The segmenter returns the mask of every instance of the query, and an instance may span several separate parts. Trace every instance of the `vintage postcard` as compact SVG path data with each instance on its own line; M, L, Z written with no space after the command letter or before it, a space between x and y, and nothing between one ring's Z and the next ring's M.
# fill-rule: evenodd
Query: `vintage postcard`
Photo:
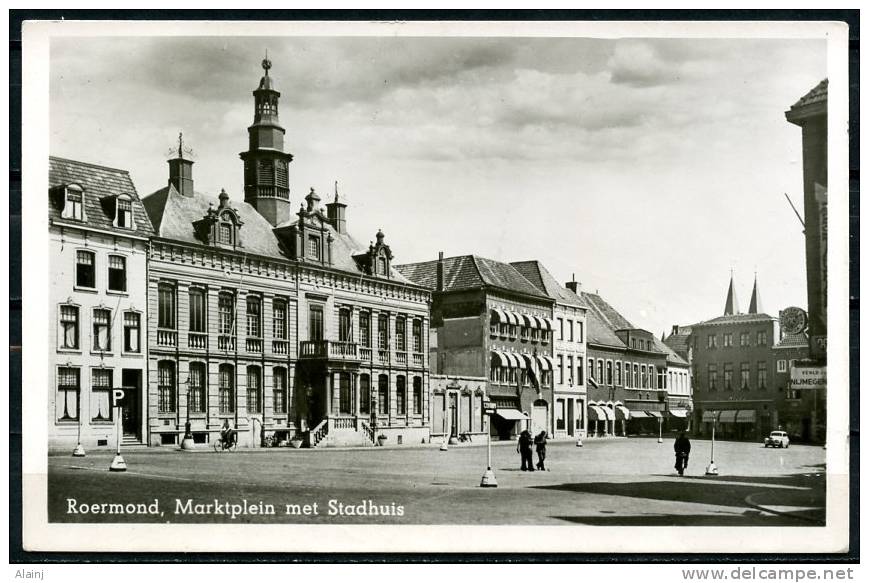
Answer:
M23 37L24 212L24 545L26 550L77 551L705 553L844 552L848 550L848 28L836 22L36 22L25 22Z

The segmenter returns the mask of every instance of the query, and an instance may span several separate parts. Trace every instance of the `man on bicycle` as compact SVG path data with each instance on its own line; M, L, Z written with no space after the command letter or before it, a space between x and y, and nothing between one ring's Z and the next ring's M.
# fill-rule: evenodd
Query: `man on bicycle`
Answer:
M235 432L230 425L229 420L225 419L222 427L220 433L223 444L224 449L230 447L234 441L235 437Z

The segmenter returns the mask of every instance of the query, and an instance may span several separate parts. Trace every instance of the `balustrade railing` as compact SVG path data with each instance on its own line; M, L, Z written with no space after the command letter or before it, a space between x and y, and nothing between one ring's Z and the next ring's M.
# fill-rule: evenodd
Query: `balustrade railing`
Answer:
M224 351L235 351L235 343L236 339L235 336L227 335L218 335L218 349Z
M407 353L405 352L396 352L396 363L400 365L406 365L407 363Z
M344 360L358 360L358 352L356 343L324 340L317 340L313 341L302 341L300 344L300 358L324 358Z
M188 332L188 347L191 349L198 349L202 350L207 348L208 340L208 335L204 333L196 332Z
M377 362L380 363L385 364L389 362L389 350L379 349L377 351Z
M364 361L371 361L372 357L372 349L369 347L362 347L359 349L360 353L360 358Z
M288 354L288 349L289 345L288 341L284 340L273 340L272 348L272 352L275 354L284 355Z
M157 345L161 347L173 347L177 345L177 333L175 330L171 330L157 329Z
M421 367L424 365L424 355L421 353L413 353L412 356L412 363L414 366Z
M247 336L245 344L245 349L247 352L260 353L263 351L263 342L262 338L248 337Z
M354 416L350 416L348 417L329 417L330 424L333 428L337 430L342 429L351 430L355 430L356 426L356 421Z

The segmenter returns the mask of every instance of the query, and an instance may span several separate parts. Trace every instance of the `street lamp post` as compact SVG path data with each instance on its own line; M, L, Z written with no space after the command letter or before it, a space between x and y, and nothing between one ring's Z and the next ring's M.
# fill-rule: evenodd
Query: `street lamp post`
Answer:
M72 454L75 457L85 457L86 453L81 443L81 415L80 412L77 416L77 425L78 433L77 444Z
M659 417L658 416L659 434L657 441L659 444L664 442L663 441L662 436L662 432L663 416Z
M481 480L480 487L498 487L498 485L492 468L491 447L491 428L490 430L491 416L495 410L487 401L484 405L484 409L486 420L487 446L487 468Z
M715 464L714 459L714 453L715 431L717 416L717 411L713 410L712 413L712 420L713 424L712 428L711 445L710 458L710 462L706 469L706 475L718 475L718 470Z
M186 407L185 405L186 412L185 433L181 443L181 450L191 450L195 448L194 440L191 429L190 414L190 381L189 377L185 383L187 387L186 394Z

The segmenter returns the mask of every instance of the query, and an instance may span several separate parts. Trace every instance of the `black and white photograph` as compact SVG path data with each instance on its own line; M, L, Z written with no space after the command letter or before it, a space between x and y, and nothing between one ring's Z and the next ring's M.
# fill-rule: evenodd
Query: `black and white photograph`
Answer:
M849 508L848 231L848 26L833 22L98 22L68 21L24 23L23 83L24 164L23 543L34 551L504 552L519 553L847 552Z

